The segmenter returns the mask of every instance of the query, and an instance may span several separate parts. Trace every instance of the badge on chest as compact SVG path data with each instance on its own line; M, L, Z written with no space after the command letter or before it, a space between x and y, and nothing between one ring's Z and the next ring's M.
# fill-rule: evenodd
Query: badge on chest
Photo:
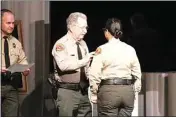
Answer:
M15 47L16 49L16 44L15 43L12 44L14 49Z

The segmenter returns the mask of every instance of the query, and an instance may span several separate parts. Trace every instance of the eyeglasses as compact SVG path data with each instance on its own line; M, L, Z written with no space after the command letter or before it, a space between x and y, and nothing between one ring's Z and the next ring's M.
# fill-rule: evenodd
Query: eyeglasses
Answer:
M88 30L89 27L87 26L83 26L81 27L77 25L74 26L76 26L83 30L84 29Z

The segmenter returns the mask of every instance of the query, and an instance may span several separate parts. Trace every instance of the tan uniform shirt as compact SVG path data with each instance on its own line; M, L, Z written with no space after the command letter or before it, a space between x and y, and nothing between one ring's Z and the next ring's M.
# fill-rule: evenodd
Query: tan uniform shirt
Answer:
M124 79L132 79L131 74L135 76L140 82L141 80L141 71L139 62L135 51L133 47L130 46L123 42L122 42L118 39L112 38L109 42L97 48L96 52L96 56L94 56L92 64L90 68L89 78L90 82L90 88L93 93L96 94L99 85L101 81L102 80L107 79L113 77L118 77Z
M9 51L10 65L12 65L16 63L23 64L28 64L27 59L24 52L21 44L15 37L11 36L9 36L8 39ZM5 39L3 38L1 38L1 47L2 45L1 50L2 48L1 53L1 58L2 64L1 62L1 67L5 69L6 67L5 62L4 47L4 43Z
M87 68L88 62L84 58L89 52L87 45L82 39L80 42L80 46L82 54L83 59L82 60L78 60L77 48L76 41L68 34L67 34L64 36L55 43L53 48L52 50L52 54L55 60L57 65L59 68L63 73L65 72L74 71L78 72L78 74L74 75L64 74L68 76L64 78L61 77L60 79L62 79L57 81L67 82L78 83L79 83L80 79L79 74L80 76L80 68L85 66L85 71L87 75ZM58 78L57 76L56 78Z

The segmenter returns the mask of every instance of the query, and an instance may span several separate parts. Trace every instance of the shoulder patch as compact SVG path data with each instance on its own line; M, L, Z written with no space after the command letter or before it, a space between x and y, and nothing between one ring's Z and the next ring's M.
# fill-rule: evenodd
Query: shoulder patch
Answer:
M60 43L58 43L55 48L56 48L56 51L60 51L64 50L64 45Z
M95 54L96 55L100 54L102 50L101 49L100 47L96 49Z

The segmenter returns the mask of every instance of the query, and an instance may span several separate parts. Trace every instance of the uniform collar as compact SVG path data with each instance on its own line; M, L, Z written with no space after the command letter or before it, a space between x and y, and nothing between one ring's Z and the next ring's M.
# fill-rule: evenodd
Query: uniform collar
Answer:
M8 40L12 39L13 36L12 35L8 35L7 38ZM1 40L5 38L1 37Z
M73 45L76 44L76 40L75 39L71 37L69 33L65 34L67 35L67 38ZM80 42L79 40L79 44L82 45L83 43L82 39Z
M115 42L119 42L120 41L119 37L117 40L115 37L113 37L107 42L111 43Z

